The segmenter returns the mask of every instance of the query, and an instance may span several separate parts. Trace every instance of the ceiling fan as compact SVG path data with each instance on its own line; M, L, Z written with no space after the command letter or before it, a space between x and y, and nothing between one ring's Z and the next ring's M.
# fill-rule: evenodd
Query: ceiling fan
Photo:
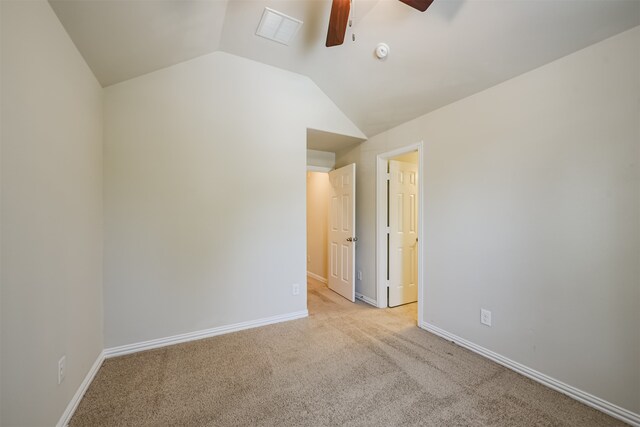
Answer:
M326 46L330 47L343 44L345 36L351 5L351 0L333 0L332 5L326 42ZM426 11L434 0L398 0L403 3L416 9L422 12Z

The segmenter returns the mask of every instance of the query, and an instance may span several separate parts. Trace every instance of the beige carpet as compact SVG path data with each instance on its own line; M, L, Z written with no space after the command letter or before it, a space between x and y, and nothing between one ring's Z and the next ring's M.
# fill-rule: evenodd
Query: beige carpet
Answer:
M440 426L614 426L622 423L453 344L416 327L415 304L382 311L361 303L351 304L318 283L309 283L309 318L245 331L107 360L102 366L71 421L70 426L383 426L409 425Z

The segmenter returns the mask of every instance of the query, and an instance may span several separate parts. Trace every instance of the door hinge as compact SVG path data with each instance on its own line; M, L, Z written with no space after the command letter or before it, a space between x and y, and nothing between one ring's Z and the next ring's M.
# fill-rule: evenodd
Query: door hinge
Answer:
M386 174L386 180L389 181L390 181L391 174L388 172Z

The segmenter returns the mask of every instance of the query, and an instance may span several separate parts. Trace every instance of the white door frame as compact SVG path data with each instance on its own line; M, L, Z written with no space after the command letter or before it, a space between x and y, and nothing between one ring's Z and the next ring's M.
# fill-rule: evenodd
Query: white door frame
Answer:
M388 307L387 294L387 229L386 222L388 197L387 190L387 166L389 159L415 151L418 152L418 258L418 326L422 321L424 281L424 261L425 257L424 244L424 205L425 195L424 186L423 155L424 144L422 140L414 144L377 155L376 192L376 264L377 268L376 281L376 298L379 309Z

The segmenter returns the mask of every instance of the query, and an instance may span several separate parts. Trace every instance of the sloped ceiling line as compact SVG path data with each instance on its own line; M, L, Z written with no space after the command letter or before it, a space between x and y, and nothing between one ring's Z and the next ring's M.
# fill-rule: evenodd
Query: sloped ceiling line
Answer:
M460 99L464 98L640 24L640 2L636 0L553 1L541 2L537 0L502 1L436 0L424 14L394 0L354 0L356 43L348 38L344 45L331 48L324 47L331 0L118 0L48 0L72 39L102 85L107 86L218 50L257 61L308 76L369 137ZM254 35L264 7L270 7L305 22L291 46L285 46ZM373 53L378 42L386 42L392 50L386 61L377 61Z

